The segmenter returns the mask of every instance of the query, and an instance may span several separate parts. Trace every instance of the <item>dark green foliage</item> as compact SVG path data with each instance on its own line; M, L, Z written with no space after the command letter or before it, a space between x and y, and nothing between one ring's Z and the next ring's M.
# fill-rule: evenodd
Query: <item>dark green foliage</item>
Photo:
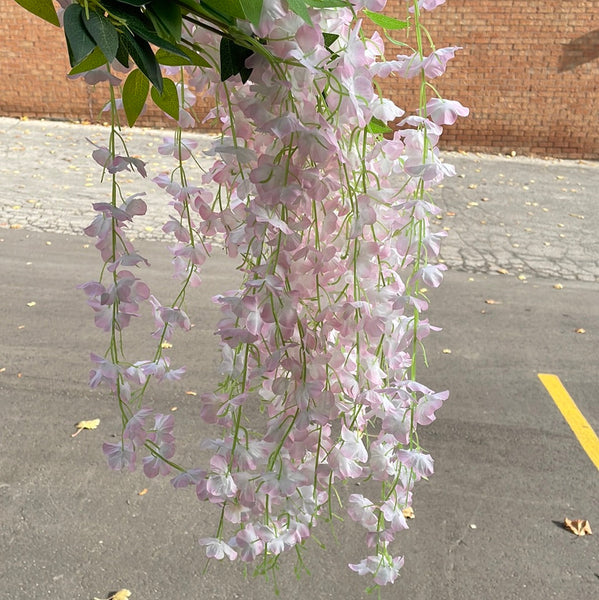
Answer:
M144 38L132 33L125 29L121 35L121 39L125 48L139 69L158 90L162 93L162 76L159 65L149 43Z
M72 67L76 66L92 52L96 46L96 43L89 33L83 22L84 10L79 4L71 4L66 9L63 16L64 28L70 63Z
M100 49L106 58L108 62L112 62L116 57L119 45L119 36L115 27L104 15L90 9L88 16L83 13L83 22L89 34L95 43Z
M245 64L246 59L252 55L253 51L237 44L232 40L223 37L220 44L221 76L221 81L225 81L230 77L239 74L244 83L247 81L251 73L251 69L247 68Z

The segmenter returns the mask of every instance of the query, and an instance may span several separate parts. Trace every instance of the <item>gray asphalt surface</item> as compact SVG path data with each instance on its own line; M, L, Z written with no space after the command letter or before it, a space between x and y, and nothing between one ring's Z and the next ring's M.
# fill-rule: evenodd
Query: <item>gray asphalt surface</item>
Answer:
M599 291L599 244L591 226L598 218L599 168L597 164L456 153L445 156L460 173L435 193L444 211L438 225L450 231L442 254L451 268L442 287L432 293L430 320L444 329L427 340L430 369L421 371L423 383L452 391L436 422L421 433L435 460L436 474L415 491L415 518L399 540L406 562L401 578L381 597L416 600L557 599L585 600L599 596L599 536L576 537L559 526L564 517L588 519L599 532L599 484L596 470L536 376L540 372L557 373L594 430L599 433L598 373ZM259 579L244 579L237 565L211 565L204 574L205 559L196 539L211 533L215 514L188 492L174 492L165 479L148 480L141 474L112 474L105 465L100 444L118 432L118 414L104 392L87 389L88 353L103 348L103 335L93 327L91 311L72 288L96 274L100 265L94 248L79 233L93 215L89 204L102 198L93 185L98 175L86 137L100 144L107 134L101 127L0 119L0 307L0 411L0 600L104 598L121 587L132 590L131 599L274 599L273 586ZM185 391L206 391L216 385L218 354L212 331L217 315L209 299L235 278L234 264L217 255L206 268L203 288L190 298L193 331L174 340L174 358L195 353L198 362L182 382L151 391L153 405L166 411L177 405L178 454L191 458L207 430L198 418L196 400ZM313 576L295 580L291 560L285 561L279 576L280 598L366 598L363 580L347 571L346 564L362 557L361 531L345 522L334 539L324 526L319 536L333 552L323 553L313 544L306 563ZM164 195L147 186L154 217L143 222L137 232L143 252L154 265L146 276L158 293L167 291L171 273L158 224ZM136 153L160 144L163 132L136 132ZM71 437L75 421L100 417L100 428ZM148 168L157 171L163 167L159 161ZM146 332L139 330L140 351Z

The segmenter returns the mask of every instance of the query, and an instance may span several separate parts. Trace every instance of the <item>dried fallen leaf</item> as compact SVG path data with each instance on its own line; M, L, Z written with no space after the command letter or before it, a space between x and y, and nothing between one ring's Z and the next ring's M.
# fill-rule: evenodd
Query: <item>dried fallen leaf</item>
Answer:
M506 275L510 273L509 272L507 269L503 268L498 268L497 271L498 273Z
M402 508L402 513L405 518L407 518L411 519L415 518L415 514L413 508L411 507L407 507L403 509Z
M522 281L525 281L527 279L525 275L524 274L520 274L519 276L518 274L518 279Z
M564 528L570 531L578 536L592 535L592 531L588 520L581 519L577 519L571 520L565 517L564 522Z
M75 426L77 431L71 435L74 437L80 433L84 429L93 430L97 428L100 423L100 418L96 418L98 419L86 420L78 422Z
M148 493L148 488L145 488L138 492L138 496L143 496Z
M557 283L553 285L554 290L555 289L559 289L557 290L563 289L563 284L559 283Z
M131 596L131 592L129 590L125 589L121 589L114 594L110 596L109 596L107 600L126 600ZM102 599L94 597L94 600L102 600Z
M6 368L4 367L2 368L0 368L0 373L4 373L6 370Z
M501 301L497 301L493 299L487 299L486 298L485 303L491 305L495 305L502 304L502 302Z
M178 407L177 406L173 406L170 408L171 412L174 412L178 410Z
M583 334L586 333L586 330L582 328L579 328L574 331L579 334Z
M185 392L186 395L197 396L197 392L189 390Z
M27 303L27 305L28 307L32 307L36 305L36 302L35 301L31 301Z

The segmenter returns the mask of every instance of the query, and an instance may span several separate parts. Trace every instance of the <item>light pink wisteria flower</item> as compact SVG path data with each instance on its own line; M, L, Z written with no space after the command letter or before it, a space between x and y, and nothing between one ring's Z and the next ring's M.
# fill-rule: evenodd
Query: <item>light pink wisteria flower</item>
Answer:
M464 117L469 116L469 109L463 106L460 102L453 100L449 100L438 98L431 98L426 104L427 113L433 122L439 125L453 125L459 116Z
M217 560L221 560L226 557L233 562L237 557L237 552L228 544L223 541L216 538L202 538L199 540L199 544L206 547L206 556L209 558L213 558Z
M102 447L103 452L106 456L109 467L114 470L120 470L127 469L132 472L135 470L136 455L132 443L128 440L126 440L122 443L104 443Z
M404 557L389 558L377 556L370 556L360 562L360 563L348 565L350 569L361 575L373 575L373 581L379 585L386 585L395 581L404 563Z
M158 152L163 155L172 155L175 159L184 161L189 159L192 155L193 151L198 147L198 142L190 139L182 139L180 144L175 142L174 138L164 137L163 142L158 148Z

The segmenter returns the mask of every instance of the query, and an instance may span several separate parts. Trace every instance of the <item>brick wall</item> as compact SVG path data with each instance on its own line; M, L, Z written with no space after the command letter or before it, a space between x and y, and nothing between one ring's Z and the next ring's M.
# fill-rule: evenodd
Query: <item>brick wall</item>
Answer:
M450 63L446 75L434 81L443 97L459 100L471 109L471 116L446 129L442 144L444 148L489 152L512 152L544 156L599 159L599 0L578 0L574 2L559 0L447 0L446 4L423 18L438 48L455 44L464 48ZM106 96L103 86L91 87L80 81L68 81L65 74L69 69L62 31L30 16L12 0L0 0L0 38L2 45L0 56L0 115L97 121ZM395 78L386 85L386 90L402 108L413 108L413 85ZM168 121L152 108L139 123L147 125L166 125ZM404 8L404 0L388 0L389 13L395 7Z
M108 98L108 84L89 86L81 79L71 80L66 75L70 70L63 30L33 16L12 0L0 0L0 42L2 46L0 53L0 116L8 116L98 122L104 122L107 117L101 112ZM151 103L148 103L148 109L137 123L142 126L167 126L173 122ZM209 102L199 99L197 112L203 116L209 108Z

